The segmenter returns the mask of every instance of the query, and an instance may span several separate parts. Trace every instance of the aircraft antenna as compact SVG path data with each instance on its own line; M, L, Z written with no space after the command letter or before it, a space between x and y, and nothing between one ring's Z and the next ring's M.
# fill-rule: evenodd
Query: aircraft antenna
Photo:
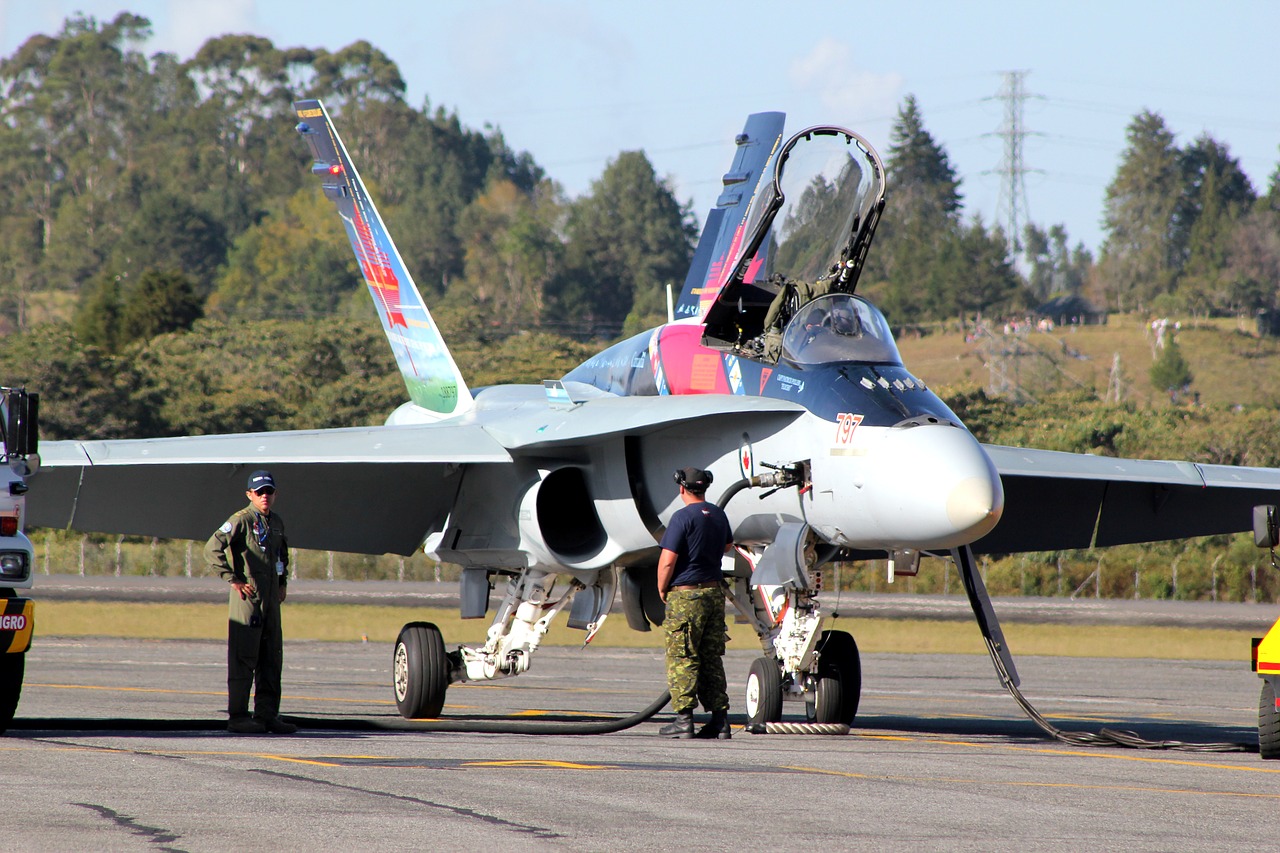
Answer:
M1025 129L1022 116L1024 103L1029 98L1042 98L1042 96L1026 94L1023 84L1028 70L1002 71L1003 85L996 98L1004 103L1004 120L999 130L992 135L1002 137L1004 144L1003 158L997 169L989 170L983 174L998 174L1001 178L1001 190L996 218L1004 225L1010 253L1016 255L1022 252L1022 231L1029 219L1029 214L1024 177L1026 173L1044 171L1025 167L1023 159L1023 139L1030 135L1041 135Z

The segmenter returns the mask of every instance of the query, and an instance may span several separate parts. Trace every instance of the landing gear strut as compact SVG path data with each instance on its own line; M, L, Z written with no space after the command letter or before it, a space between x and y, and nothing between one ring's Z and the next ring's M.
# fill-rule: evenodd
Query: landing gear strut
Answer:
M614 597L615 572L611 569L598 570L581 579L572 575L556 595L556 574L534 569L513 572L481 570L463 585L463 618L483 616L487 609L490 575L507 575L506 592L487 633L487 642L481 647L461 646L447 653L440 630L432 623L416 622L404 625L396 642L393 660L393 683L396 702L401 715L409 719L439 717L449 683L501 679L527 672L532 657L557 614L572 604L567 625L586 631L587 643L604 622Z
M845 631L824 630L818 599L821 581L813 538L806 524L784 524L772 544L758 559L740 551L744 558L735 569L730 599L739 613L754 627L766 655L753 662L747 681L746 703L749 726L780 722L784 700L804 702L807 722L850 726L857 715L861 686L861 664L855 639Z

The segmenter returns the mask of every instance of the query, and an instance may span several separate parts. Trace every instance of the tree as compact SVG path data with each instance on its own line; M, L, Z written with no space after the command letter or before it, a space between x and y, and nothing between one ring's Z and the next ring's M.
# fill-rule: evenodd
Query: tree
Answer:
M1247 177L1225 146L1205 134L1183 153L1184 192L1176 219L1179 236L1177 240L1185 257L1178 291L1187 307L1205 314L1216 312L1244 313L1261 306L1249 303L1248 291L1235 288L1229 260L1234 234L1244 214L1254 206L1256 196Z
M360 40L333 53L322 50L316 52L312 63L316 76L311 85L311 91L324 97L327 108L337 111L347 104L373 100L402 101L406 86L397 65L384 53L366 41Z
M502 327L536 327L542 321L547 287L559 275L565 248L554 232L562 208L549 181L540 192L531 197L521 192L510 180L499 178L463 211L458 224L459 235L465 246L465 275L450 287L451 299L473 306L490 324Z
M202 314L201 301L196 295L190 278L179 271L148 270L127 290L120 308L118 342L129 342L150 339L160 334L189 329Z
M939 294L939 298L950 297L952 313L962 321L977 314L1006 313L1011 309L1023 307L1025 303L1023 285L1008 255L1008 243L999 227L989 232L980 221L976 219L963 229L954 243L954 250L947 253L955 259L954 283L947 294Z
M666 181L659 179L643 151L624 152L608 164L589 192L571 205L567 226L570 272L563 278L554 297L558 315L620 327L641 292L650 291L661 293L668 281L683 281L691 261L696 229L689 205L680 206Z
M73 319L72 330L80 344L99 348L107 352L116 352L120 343L120 332L119 319L121 303L121 277L115 273L107 272L100 275L94 285L82 294Z
M225 232L222 224L184 198L164 191L154 191L144 195L139 210L130 218L112 252L111 263L113 268L136 279L149 270L180 270L190 277L198 293L207 294L212 288L215 273L224 261L227 247Z
M1242 218L1232 232L1227 254L1228 300L1237 312L1242 314L1252 310L1273 310L1279 304L1277 290L1280 286L1280 218L1259 206Z
M1190 385L1193 380L1193 376L1185 360L1175 339L1170 339L1151 368L1150 377L1154 387L1166 390L1174 394Z
M876 235L877 249L871 252L863 278L870 283L869 290L878 291L882 307L895 324L949 315L956 304L954 288L963 284L946 271L944 255L951 240L959 237L959 219L962 203L957 176L944 149L927 130L915 96L907 96L890 131L890 145L886 153L888 203Z
M4 88L3 125L6 129L3 147L6 155L5 177L13 179L11 190L42 223L42 260L47 278L68 288L92 278L119 232L120 217L113 204L121 190L122 164L128 149L129 101L130 88L146 77L147 59L135 47L151 34L148 20L123 12L104 26L83 14L69 18L55 38L33 37L0 66L0 88Z
M290 193L299 183L301 175L283 168L289 163L300 165L304 157L296 140L283 138L280 129L291 116L290 66L309 57L307 52L280 51L269 39L248 35L225 35L207 41L183 67L195 86L199 101L188 117L193 132L192 147L184 156L196 162L201 179L196 205L212 212L224 225L229 235L237 235L257 220L259 196L283 185Z
M1067 232L1064 225L1056 224L1046 233L1030 222L1025 229L1023 242L1030 269L1027 282L1030 293L1036 300L1043 301L1057 295L1080 295L1089 279L1093 265L1092 255L1081 242L1073 249L1069 249Z
M1145 110L1133 119L1126 132L1128 144L1114 178L1107 188L1103 220L1106 237L1102 247L1098 270L1100 286L1111 307L1118 310L1143 310L1156 295L1172 292L1181 261L1181 249L1174 239L1175 220L1182 197L1182 166L1172 133L1158 114Z
M330 202L315 185L302 188L283 202L276 202L261 222L245 231L235 241L206 307L209 314L220 318L243 317L283 319L290 318L315 318L332 314L363 289L347 236Z
M131 438L149 435L151 419L148 408L134 401L130 391L137 385L137 377L127 360L109 354L99 347L83 345L66 326L43 325L28 333L0 338L0 373L9 384L26 386L40 392L41 437L46 440Z

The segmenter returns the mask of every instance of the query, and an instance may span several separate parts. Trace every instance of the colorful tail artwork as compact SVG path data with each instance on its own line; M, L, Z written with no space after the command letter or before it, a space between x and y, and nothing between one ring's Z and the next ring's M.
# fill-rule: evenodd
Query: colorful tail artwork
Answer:
M299 122L296 129L308 144L315 161L311 171L322 179L325 196L336 204L411 399L420 408L441 417L462 413L472 407L473 399L422 298L325 109L319 100L302 100L293 104Z
M774 178L770 166L781 143L785 113L774 112L753 114L737 140L738 147L731 169L723 178L724 189L708 216L675 313L677 319L704 316L734 271L744 234L749 203L765 181ZM748 282L762 261L766 247L762 247L747 273Z

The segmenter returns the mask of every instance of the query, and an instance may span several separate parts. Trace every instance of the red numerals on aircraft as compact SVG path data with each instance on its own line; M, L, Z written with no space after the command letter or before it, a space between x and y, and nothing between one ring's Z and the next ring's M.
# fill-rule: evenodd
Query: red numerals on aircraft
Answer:
M851 443L853 434L856 427L862 422L863 418L862 414L842 413L837 413L836 445L847 445Z

